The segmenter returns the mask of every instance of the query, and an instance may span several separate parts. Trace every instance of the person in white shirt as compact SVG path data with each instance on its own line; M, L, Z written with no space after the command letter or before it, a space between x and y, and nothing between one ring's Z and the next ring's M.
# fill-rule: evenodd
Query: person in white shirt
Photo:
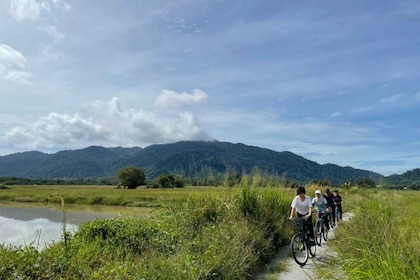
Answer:
M312 202L310 197L306 195L306 191L304 187L298 187L297 190L297 195L293 200L291 204L291 210L289 218L289 220L292 220L296 211L298 218L304 217L305 219L305 228L307 228L309 233L309 238L310 238L312 242L314 238L314 234L312 220Z

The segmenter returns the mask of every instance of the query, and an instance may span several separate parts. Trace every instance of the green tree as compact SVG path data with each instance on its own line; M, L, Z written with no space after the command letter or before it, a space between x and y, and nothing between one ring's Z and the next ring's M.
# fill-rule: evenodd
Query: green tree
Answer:
M357 180L357 184L359 187L366 188L375 188L376 186L376 184L372 179L368 178L361 178Z
M181 188L185 186L185 179L181 176L180 175L174 176L170 174L161 174L152 182L151 183L149 187L154 188Z
M342 186L344 189L348 189L355 184L353 182L351 179L347 179L342 185Z
M144 185L146 181L145 173L144 170L135 166L129 166L122 168L118 173L118 177L120 181L120 184L126 188L130 189L134 189L141 185Z

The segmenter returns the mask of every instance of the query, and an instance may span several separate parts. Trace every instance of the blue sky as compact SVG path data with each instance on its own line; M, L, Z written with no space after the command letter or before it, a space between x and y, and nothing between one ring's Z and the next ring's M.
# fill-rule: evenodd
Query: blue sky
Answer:
M215 140L252 145L279 151L290 151L321 164L330 163L378 172L384 175L397 174L420 167L420 1L261 1L187 0L155 1L129 0L124 1L48 0L6 0L0 3L0 155L33 150L51 153L61 150L82 148L92 145L131 147L188 140Z

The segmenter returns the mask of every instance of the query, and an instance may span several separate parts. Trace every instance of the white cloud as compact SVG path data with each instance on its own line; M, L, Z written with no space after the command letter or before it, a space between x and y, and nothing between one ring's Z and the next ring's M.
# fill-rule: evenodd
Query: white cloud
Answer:
M178 108L189 105L203 103L207 102L208 95L203 91L198 89L194 89L192 94L184 92L182 93L178 93L174 91L167 90L163 90L156 100L155 105L159 107L166 108Z
M371 111L375 108L372 106L366 106L364 107L360 107L351 109L350 112L351 113L361 113Z
M49 35L54 39L54 44L56 44L66 36L60 32L59 32L55 26L50 25L46 27L41 30L45 32Z
M5 44L0 44L0 79L5 79L3 80L10 81L20 83L28 83L30 78L32 75L30 72L26 71L27 61L21 52L18 51Z
M398 94L385 98L381 99L379 102L380 103L392 103L397 102L397 101L402 99L404 96L404 94Z
M63 10L68 11L72 9L71 5L62 0L52 0L53 3L55 7L57 7Z
M3 141L7 144L26 149L51 149L60 150L64 148L84 147L88 145L123 146L143 146L158 143L164 143L185 140L211 140L207 134L198 124L192 113L180 111L174 114L156 113L128 108L116 97L107 102L98 101L88 104L90 110L83 114L67 114L51 113L32 124L18 126L6 132Z
M9 9L14 19L18 21L27 20L35 20L40 18L42 10L47 10L45 11L51 12L51 6L61 9L66 11L71 9L71 5L67 4L64 0L46 0L42 1L32 0L11 0L10 3Z

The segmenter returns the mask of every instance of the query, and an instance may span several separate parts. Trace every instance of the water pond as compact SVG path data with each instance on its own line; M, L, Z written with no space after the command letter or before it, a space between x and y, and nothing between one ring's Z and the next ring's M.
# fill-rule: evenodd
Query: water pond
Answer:
M32 245L40 249L44 248L54 242L61 240L64 225L68 231L77 231L79 225L88 221L98 218L107 218L119 216L128 216L145 217L150 216L153 212L153 208L128 207L85 205L67 205L64 211L57 205L34 203L30 203L0 202L0 243L6 245L19 246Z

